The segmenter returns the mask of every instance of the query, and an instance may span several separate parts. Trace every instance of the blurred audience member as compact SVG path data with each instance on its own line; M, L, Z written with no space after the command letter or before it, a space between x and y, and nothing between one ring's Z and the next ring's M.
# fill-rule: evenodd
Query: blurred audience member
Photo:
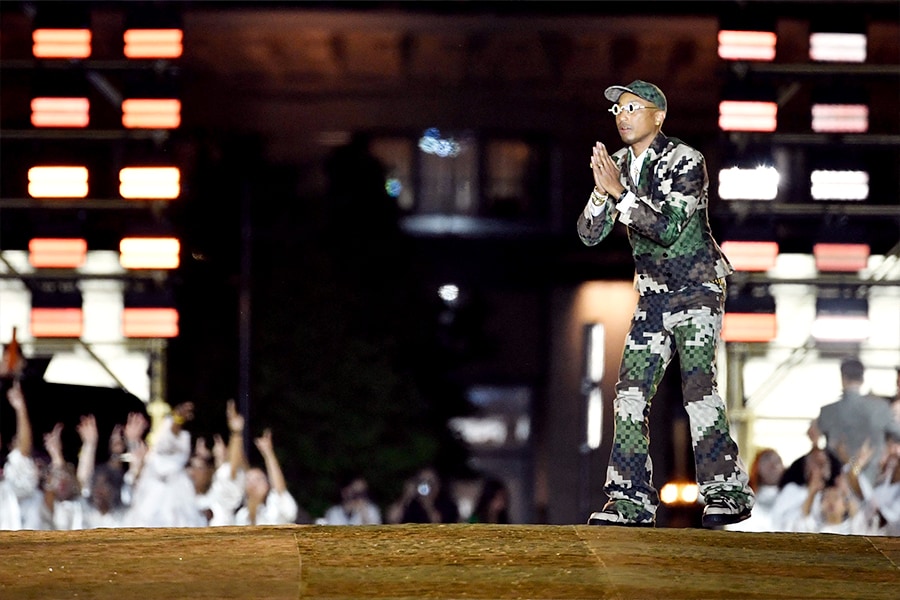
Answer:
M81 495L81 489L76 471L76 467L66 461L63 453L62 437L63 423L57 423L52 430L44 435L44 446L50 458L50 462L46 471L42 487L44 494L44 503L42 509L42 529L63 530L78 530L84 528L85 502Z
M122 502L123 473L119 465L120 457L96 466L96 456L99 434L95 418L92 414L82 417L77 427L81 442L76 473L84 497L83 518L83 528L108 528L124 526L126 509ZM114 446L113 438L117 433L115 427L110 440L111 457ZM117 435L121 436L121 425ZM124 438L120 447L124 448Z
M382 524L382 517L380 509L369 497L367 481L363 477L354 476L341 487L341 503L330 507L324 515L324 523L328 525L359 525Z
M84 517L84 528L108 528L121 527L125 525L127 513L127 508L122 502L123 475L121 471L112 466L107 462L96 467L92 474Z
M783 461L777 451L771 448L765 448L758 451L751 466L749 474L749 484L756 494L756 504L750 517L743 522L726 526L725 529L736 531L755 531L760 532L773 531L772 514L776 499L780 491L779 483L785 471Z
M0 473L0 530L16 530L28 528L21 504L29 498L36 498L39 481L39 470L32 456L33 436L25 399L18 381L14 381L8 390L6 396L16 415L16 428L12 443L12 448L7 456L3 469Z
M191 435L183 426L193 418L193 404L189 402L176 406L164 420L152 445L147 452L135 481L127 525L141 527L193 527L206 525L206 521L197 510L194 488L186 469L191 453Z
M883 456L887 437L900 441L900 422L894 416L889 406L882 399L862 394L861 390L864 380L864 367L858 359L850 358L841 362L840 369L843 392L841 398L836 402L822 407L819 415L811 425L811 435L817 440L820 434L825 436L827 448L840 459L844 460L848 457L857 454L867 440L871 443L874 456ZM870 462L864 472L870 481L874 481L878 473L878 462Z
M279 463L273 448L271 430L267 428L261 437L255 439L255 444L265 460L265 471L259 468L251 468L247 471L245 479L245 503L237 512L235 520L237 525L281 525L294 523L298 516L299 508L294 498L289 492Z
M900 442L889 441L884 454L879 460L880 468L875 482L870 482L863 471L868 462L875 459L870 444L865 444L860 452L850 462L846 471L849 486L863 501L869 525L873 534L895 536L900 535Z
M245 487L246 459L243 448L244 417L237 412L233 399L226 402L226 418L230 433L227 447L219 434L214 437L214 444L212 453L207 449L204 438L198 438L193 455L190 462L189 471L195 490L198 511L204 516L208 525L219 526L234 524L235 512L241 505Z
M780 489L772 505L770 513L773 531L788 531L792 523L796 522L802 511L803 504L809 495L810 485L818 489L835 485L835 479L841 472L841 462L827 450L814 447L805 455L797 459L784 471L779 485Z
M821 478L814 478L808 487L808 495L803 504L799 515L788 525L787 530L794 532L866 535L872 533L866 522L865 514L860 510L857 502L852 498L841 479L834 485L826 486Z
M458 506L434 469L427 466L404 486L403 494L397 504L400 510L399 523L455 523L459 521L460 517Z
M510 495L507 486L500 479L487 478L484 482L472 514L467 521L471 523L510 524L509 511Z
M134 487L143 465L147 453L149 449L144 437L150 423L143 413L133 412L128 415L122 432L127 452L119 457L118 461L110 461L109 465L123 473L122 500L123 504L130 507L132 503Z

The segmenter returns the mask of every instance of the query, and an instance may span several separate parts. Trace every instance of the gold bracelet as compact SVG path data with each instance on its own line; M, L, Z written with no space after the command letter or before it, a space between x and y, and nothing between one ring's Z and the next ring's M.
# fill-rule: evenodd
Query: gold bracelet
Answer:
M590 198L592 203L596 206L600 206L608 200L609 196L607 193L601 196L599 190L595 187L591 194Z

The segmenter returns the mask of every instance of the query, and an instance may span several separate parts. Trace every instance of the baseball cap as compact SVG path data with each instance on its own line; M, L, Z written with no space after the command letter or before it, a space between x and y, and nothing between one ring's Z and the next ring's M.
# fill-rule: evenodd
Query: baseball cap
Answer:
M661 89L654 84L641 80L636 80L625 86L611 86L605 89L604 95L607 99L613 102L617 102L623 93L629 92L652 103L663 111L667 111L667 103L666 98Z

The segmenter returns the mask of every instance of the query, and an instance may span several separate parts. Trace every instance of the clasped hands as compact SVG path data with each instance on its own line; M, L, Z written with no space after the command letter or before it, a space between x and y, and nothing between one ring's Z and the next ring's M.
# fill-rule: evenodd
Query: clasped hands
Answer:
M607 195L608 197L617 198L626 190L619 180L619 168L602 143L596 142L593 148L590 164L594 179L596 188L599 192Z

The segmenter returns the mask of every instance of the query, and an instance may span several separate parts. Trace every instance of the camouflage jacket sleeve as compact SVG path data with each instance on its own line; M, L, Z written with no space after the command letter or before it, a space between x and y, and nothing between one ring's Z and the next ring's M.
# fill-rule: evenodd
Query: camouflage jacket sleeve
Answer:
M584 209L577 220L577 232L582 242L589 247L597 244L609 235L614 225L618 213L615 209L611 200L607 200L598 205L594 204L594 199L600 197L595 188L591 194Z

